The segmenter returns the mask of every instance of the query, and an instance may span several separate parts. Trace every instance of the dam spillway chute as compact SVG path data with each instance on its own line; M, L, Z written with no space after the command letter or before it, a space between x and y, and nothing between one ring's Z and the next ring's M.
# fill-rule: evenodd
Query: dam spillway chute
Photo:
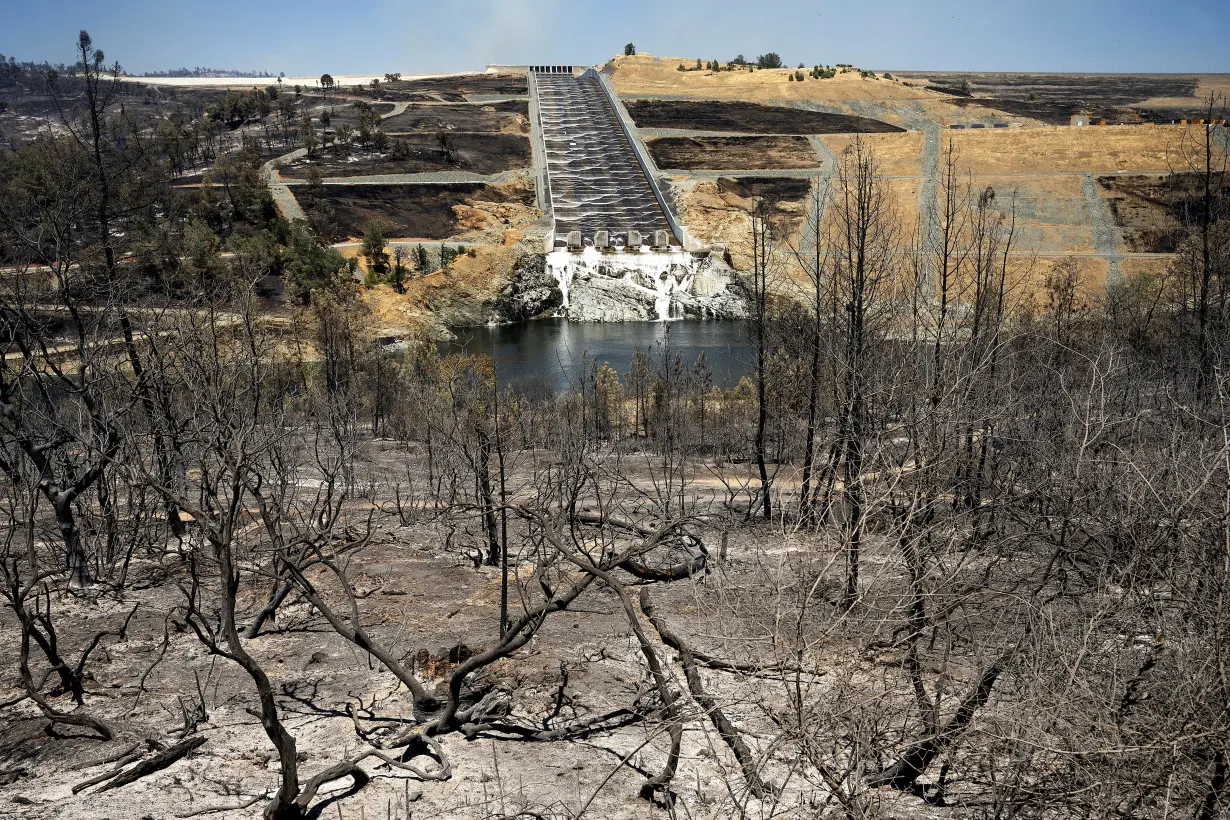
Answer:
M742 313L738 299L713 299L727 292L728 279L705 251L689 246L686 230L679 224L652 173L651 166L617 107L616 99L596 71L557 71L548 66L529 72L545 164L545 181L553 227L547 243L547 269L560 287L563 302L560 313L571 318L595 320L634 319L665 319L708 314Z

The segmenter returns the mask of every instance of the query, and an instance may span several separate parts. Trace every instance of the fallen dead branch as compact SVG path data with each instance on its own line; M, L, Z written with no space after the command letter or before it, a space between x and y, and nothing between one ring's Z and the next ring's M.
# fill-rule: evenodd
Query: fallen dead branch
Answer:
M210 807L199 809L189 812L178 814L175 817L186 818L209 814L236 811L248 808L261 801L269 798L270 794L259 794L240 804L232 806L226 806Z
M718 705L715 699L705 691L698 670L696 660L688 644L671 630L663 618L655 611L647 588L642 588L639 597L639 606L664 642L678 652L688 685L693 698L709 717L722 738L730 748L740 766L749 789L756 797L763 799L776 793L776 787L762 779L757 771L755 759L735 728Z
M140 761L130 769L124 770L123 767L132 761L131 753L120 758L120 765L104 775L85 781L73 787L72 792L76 794L98 783L105 783L94 793L98 794L127 785L141 778L165 769L205 743L207 739L203 736L196 736L159 751L150 757Z

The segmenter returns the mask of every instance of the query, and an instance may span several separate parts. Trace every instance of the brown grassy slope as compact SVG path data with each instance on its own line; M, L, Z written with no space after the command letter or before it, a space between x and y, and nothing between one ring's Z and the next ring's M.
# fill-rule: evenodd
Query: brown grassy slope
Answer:
M515 265L525 252L519 245L486 245L473 248L472 255L465 252L452 261L448 267L407 281L404 294L397 294L391 286L379 286L363 291L361 299L370 312L381 335L420 337L437 337L442 335L444 325L466 325L483 324L490 318L491 306L511 282Z
M803 100L943 100L945 95L927 90L909 87L896 81L863 79L858 73L839 74L828 80L814 80L808 76L803 83L789 82L788 77L795 69L720 71L677 71L678 65L695 66L695 59L660 57L639 54L634 56L620 56L613 59L611 76L617 93L625 96L650 95L679 95L760 102L772 98Z
M1177 161L1176 152L1186 130L1185 126L1139 125L1141 126L1029 129L1015 129L1000 131L954 132L951 137L960 155L975 174L1087 173L1130 171L1167 170Z
M840 73L829 79L818 80L804 75L804 82L794 82L787 79L796 69L712 71L678 71L678 66L694 67L696 60L638 54L634 56L617 56L608 65L614 87L621 96L632 98L640 96L685 97L763 103L772 100L823 103L831 107L856 113L850 104L878 103L884 110L877 118L897 125L903 124L895 109L908 110L915 114L921 112L938 122L963 121L974 119L1003 119L1002 114L976 106L964 112L951 105L949 96L939 92L909 86L897 80L863 78L858 72Z

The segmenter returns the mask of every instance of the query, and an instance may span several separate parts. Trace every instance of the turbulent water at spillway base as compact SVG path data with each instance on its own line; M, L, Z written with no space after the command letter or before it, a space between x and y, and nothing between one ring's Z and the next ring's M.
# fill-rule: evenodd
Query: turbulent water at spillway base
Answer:
M554 250L546 255L546 269L559 285L563 301L558 315L581 321L609 321L666 320L682 318L736 318L746 316L747 310L742 287L732 272L715 257L682 251L599 251L591 246L578 251Z

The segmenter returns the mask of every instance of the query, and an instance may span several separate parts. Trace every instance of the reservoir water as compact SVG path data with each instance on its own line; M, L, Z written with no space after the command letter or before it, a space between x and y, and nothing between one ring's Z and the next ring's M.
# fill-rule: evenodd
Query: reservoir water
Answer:
M498 326L452 329L458 339L440 344L441 352L491 355L501 383L563 391L579 387L586 361L608 363L624 378L637 347L648 354L657 368L661 366L663 349L669 350L669 359L680 356L685 367L690 369L703 350L714 384L729 387L754 369L755 351L749 339L750 323L742 320L680 320L665 322L634 322L618 323L572 322L558 317Z

